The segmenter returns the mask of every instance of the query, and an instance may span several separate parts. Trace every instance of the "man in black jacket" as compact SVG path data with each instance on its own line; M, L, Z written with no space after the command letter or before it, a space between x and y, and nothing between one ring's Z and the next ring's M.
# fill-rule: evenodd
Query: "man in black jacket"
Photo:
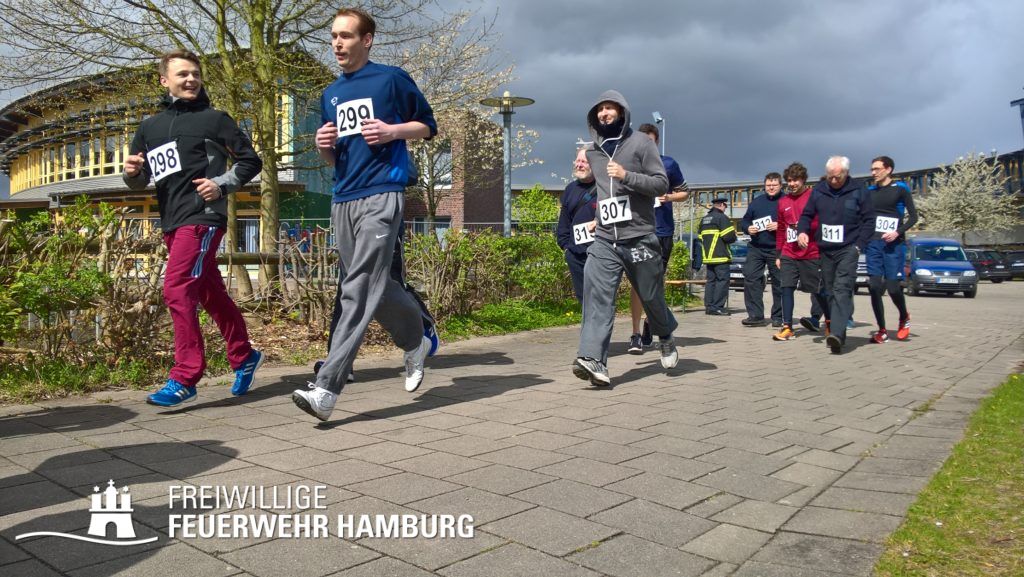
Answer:
M729 287L729 264L731 260L731 253L728 246L738 239L731 220L724 213L729 200L723 196L713 200L712 207L701 221L699 232L702 244L702 259L707 269L704 301L706 315L727 316L732 313L725 308Z
M746 259L743 267L744 281L744 300L748 317L740 322L745 326L765 326L768 322L764 317L763 293L765 286L764 268L768 268L772 289L771 321L774 327L782 327L782 295L779 272L776 261L779 257L776 247L776 233L778 226L778 201L781 196L782 184L782 176L775 171L766 175L764 180L765 194L757 197L750 204L740 223L740 229L745 231L751 236Z
M826 179L816 184L800 218L798 242L802 248L807 246L812 222L816 215L820 221L816 235L820 252L822 276L828 293L831 315L831 333L826 339L826 343L834 354L839 354L846 340L847 322L852 315L857 263L859 255L866 247L873 233L874 210L872 206L870 194L849 177L850 161L846 156L832 156L826 162Z
M586 157L586 150L581 148L577 153L573 169L575 180L567 185L561 196L559 218L555 234L557 244L562 249L570 272L575 296L582 306L583 296L583 272L587 257L587 250L594 240L593 232L596 226L595 218L597 203L594 177Z
M163 293L173 321L175 346L175 364L164 387L148 397L148 402L160 406L173 406L194 399L196 384L202 376L206 365L203 341L197 313L198 304L210 314L227 342L227 357L237 376L231 393L242 396L249 390L255 372L263 362L263 354L251 347L244 319L226 290L216 262L216 251L226 230L227 220L226 195L236 190L259 174L262 164L249 139L230 116L211 107L202 85L200 62L196 55L183 49L164 54L159 63L160 83L169 90L162 102L163 111L142 121L131 144L124 166L124 180L131 190L144 190L152 179L155 185L164 239L168 250ZM231 168L226 167L229 157L233 162Z

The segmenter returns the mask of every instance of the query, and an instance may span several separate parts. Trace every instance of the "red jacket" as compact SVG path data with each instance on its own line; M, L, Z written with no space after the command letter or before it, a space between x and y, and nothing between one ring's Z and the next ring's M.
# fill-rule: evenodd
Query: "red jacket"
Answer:
M776 245L781 257L799 260L819 259L819 249L814 237L818 225L817 215L812 222L809 237L809 242L807 248L801 248L796 240L797 228L801 214L811 195L811 188L806 186L799 196L792 196L786 192L778 202L778 225L776 237ZM787 242L787 229L791 229L790 236L793 242Z

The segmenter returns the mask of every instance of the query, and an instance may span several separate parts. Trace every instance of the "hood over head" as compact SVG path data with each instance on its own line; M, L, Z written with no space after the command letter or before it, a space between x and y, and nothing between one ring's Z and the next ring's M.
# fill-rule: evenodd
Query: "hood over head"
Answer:
M590 134L597 146L600 146L606 139L610 138L619 137L624 138L629 135L632 131L630 127L630 110L627 102L620 92L614 90L609 90L602 93L588 112L587 117L587 122ZM599 103L610 101L619 105L622 109L622 127L620 134L610 135L605 133L599 128L600 124L597 118L597 110Z

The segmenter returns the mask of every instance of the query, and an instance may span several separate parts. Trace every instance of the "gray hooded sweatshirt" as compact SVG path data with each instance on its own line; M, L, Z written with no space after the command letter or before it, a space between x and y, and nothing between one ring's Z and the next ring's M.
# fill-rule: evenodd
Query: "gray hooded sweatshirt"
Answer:
M632 216L631 220L609 224L602 223L602 208L598 206L596 236L611 242L622 241L655 233L654 198L669 193L669 183L659 151L653 140L641 133L633 132L630 126L630 109L625 99L618 91L610 90L601 94L597 101L587 114L588 127L595 144L586 150L586 156L595 177L598 202L615 197L628 197ZM623 110L623 129L613 153L610 157L601 146L607 140L600 135L596 128L599 124L597 117L598 104L607 101L617 103ZM612 159L625 169L626 174L623 180L616 180L607 175L607 166Z

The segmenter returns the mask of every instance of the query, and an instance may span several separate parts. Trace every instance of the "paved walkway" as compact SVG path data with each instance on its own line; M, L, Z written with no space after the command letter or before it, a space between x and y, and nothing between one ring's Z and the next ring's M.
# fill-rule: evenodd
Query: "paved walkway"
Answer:
M320 427L293 406L287 393L310 377L308 368L265 369L251 395L235 400L225 384L202 386L198 401L180 411L165 412L144 404L144 392L107 393L39 405L0 408L0 572L6 575L301 576L638 576L766 576L869 575L887 535L897 527L915 495L945 459L979 400L1024 360L1024 283L982 284L978 297L910 297L914 335L908 342L868 345L869 324L852 330L847 353L832 357L818 335L775 344L769 328L743 329L738 320L688 313L681 319L680 366L665 375L655 353L624 355L628 323L618 322L610 367L614 386L603 390L588 387L569 372L579 328L558 329L449 344L428 365L427 382L417 395L402 391L399 356L358 362L358 382L345 390L332 422ZM183 482L196 485L326 486L326 514L472 514L475 537L442 539L168 538L168 487ZM137 538L159 537L154 543L120 548L55 537L14 538L34 530L86 534L90 493L110 479L130 487ZM855 316L861 322L870 319L870 303L860 295Z

